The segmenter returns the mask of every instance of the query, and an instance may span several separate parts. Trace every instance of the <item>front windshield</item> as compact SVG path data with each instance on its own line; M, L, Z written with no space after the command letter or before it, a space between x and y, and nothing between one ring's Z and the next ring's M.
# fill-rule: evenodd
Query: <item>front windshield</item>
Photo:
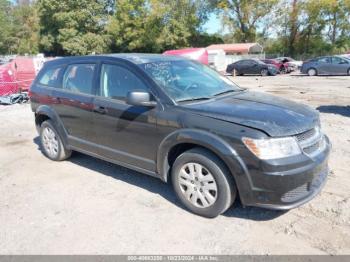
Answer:
M175 60L177 61L156 62L148 63L140 65L154 81L160 85L171 98L177 102L192 100L207 99L226 93L240 91L241 89L227 78L206 66L189 60Z

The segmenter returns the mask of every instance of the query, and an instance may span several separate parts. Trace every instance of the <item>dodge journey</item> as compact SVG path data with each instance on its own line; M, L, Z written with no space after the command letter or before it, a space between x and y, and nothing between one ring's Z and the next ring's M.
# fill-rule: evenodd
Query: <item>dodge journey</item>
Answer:
M318 112L307 106L263 93L251 92L239 87L230 80L204 65L180 57L144 54L118 54L110 55L59 58L46 63L30 88L31 104L40 138L42 151L50 160L61 161L70 158L72 151L78 151L137 171L171 183L178 198L186 208L196 214L207 217L215 217L227 210L238 198L244 206L255 206L281 210L294 208L307 202L317 195L325 183L328 172L327 161L330 150L330 141L322 131Z

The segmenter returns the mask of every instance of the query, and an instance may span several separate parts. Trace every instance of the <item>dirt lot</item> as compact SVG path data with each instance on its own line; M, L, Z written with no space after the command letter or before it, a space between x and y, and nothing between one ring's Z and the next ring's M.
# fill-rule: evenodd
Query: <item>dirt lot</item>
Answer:
M38 139L29 105L0 106L0 119L2 124L0 130L0 248L1 254L208 254L350 254L350 178L348 169L350 164L350 77L307 77L286 75L273 77L235 77L234 81L245 87L270 93L305 103L317 109L321 112L323 130L328 134L333 144L333 148L330 160L331 173L323 192L312 201L304 206L285 213L254 208L243 208L238 205L216 219L207 219L196 216L184 210L176 199L171 187L158 180L82 154L76 154L68 161L59 163L50 161L41 154L37 146Z

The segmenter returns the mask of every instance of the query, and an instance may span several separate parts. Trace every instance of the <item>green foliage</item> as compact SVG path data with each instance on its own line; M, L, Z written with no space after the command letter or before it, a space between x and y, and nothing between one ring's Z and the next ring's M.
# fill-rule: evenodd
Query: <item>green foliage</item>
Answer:
M275 54L308 57L320 55L343 53L350 50L350 0L179 0L175 1L163 0L19 0L0 0L0 54L33 54L40 52L52 55L82 55L94 53L117 52L163 52L164 50L188 47L204 47L214 43L259 42L265 47L265 52ZM214 13L222 18L225 35L210 35L204 32L202 28L210 15Z
M350 13L350 0L285 0L280 2L277 21L281 26L276 30L278 37L273 44L267 47L267 52L278 53L292 56L297 55L306 58L321 55L343 53L349 51L350 31L350 23L349 19Z
M45 52L57 55L62 55L66 54L73 55L84 55L94 53L102 53L108 51L109 39L105 32L105 24L107 23L109 10L108 5L106 1L74 0L64 0L60 1L50 0L39 0L38 5L40 24L40 34L41 38L40 43L40 48Z
M202 1L182 0L175 1L159 0L135 0L131 1L127 0L116 0L116 10L115 14L111 19L108 27L108 31L113 40L113 50L124 52L160 52L167 49L173 49L191 46L194 40L199 33L200 26L206 18L206 7Z
M9 44L10 44L9 40L11 30L11 26L12 22L9 15L11 10L10 2L7 0L0 0L0 54L5 54L9 52Z
M278 0L261 0L257 1L245 0L217 0L213 2L213 6L218 12L222 13L223 20L224 24L228 27L232 37L235 41L240 42L255 42L258 34L258 27L265 24L268 20L269 16L278 2Z
M38 35L39 23L36 9L33 3L29 0L22 0L14 4L13 2L5 0L0 0L0 53L5 54L33 54L38 52Z
M36 7L29 1L23 1L22 3L17 5L13 8L13 12L14 26L12 30L12 34L16 41L17 45L13 46L17 54L35 54L39 51L38 47L39 37L39 21Z

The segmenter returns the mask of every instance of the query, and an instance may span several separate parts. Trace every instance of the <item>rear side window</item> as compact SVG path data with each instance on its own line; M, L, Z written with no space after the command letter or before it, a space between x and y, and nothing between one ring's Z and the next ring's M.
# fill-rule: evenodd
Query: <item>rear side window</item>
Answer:
M56 68L51 68L46 70L39 80L39 84L43 85L57 88L61 87L60 84L60 80L59 78L61 74L62 70L61 66Z
M93 79L95 70L95 65L93 64L74 64L76 65L71 65L67 67L66 71L63 78L63 88L74 92L86 94L92 94L93 83Z
M102 67L101 73L100 94L101 96L121 100L125 100L128 92L135 90L147 90L147 88L141 80L133 73L127 69L121 66L115 65L104 64Z
M324 58L320 58L319 57L318 62L325 63L331 63L331 59L328 57L322 57Z
M241 65L248 66L252 65L253 64L252 61L248 60L243 60L241 63Z

